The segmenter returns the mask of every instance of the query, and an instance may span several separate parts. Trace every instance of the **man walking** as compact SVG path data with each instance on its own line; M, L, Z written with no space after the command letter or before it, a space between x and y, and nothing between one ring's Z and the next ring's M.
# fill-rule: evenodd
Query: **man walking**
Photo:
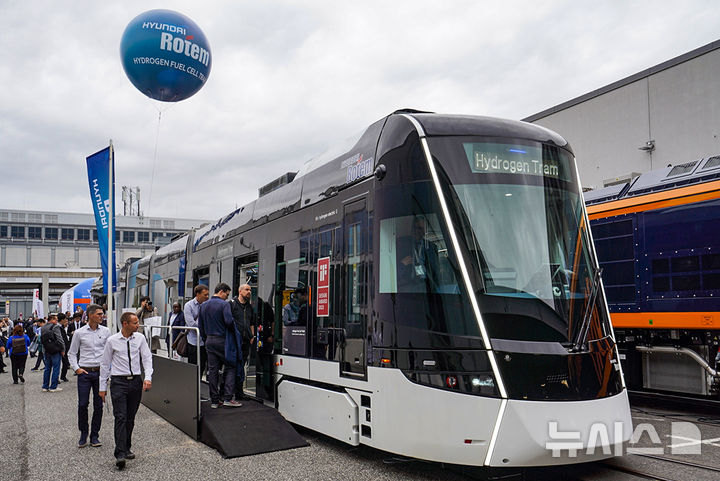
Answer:
M198 327L198 320L200 305L209 299L209 290L207 286L200 284L194 288L194 293L195 297L186 303L184 307L184 318L187 327ZM198 356L200 360L200 376L202 377L207 364L207 352L202 338L198 338L197 334L195 330L187 330L187 341L189 345L187 350L188 358L188 362L193 364L198 365Z
M141 401L142 392L151 389L151 380L153 371L152 362L152 355L143 335L137 333L139 325L138 317L133 313L126 313L121 316L120 321L122 327L121 331L109 337L105 345L103 353L100 374L100 390L99 395L104 403L106 395L108 382L110 378L112 387L111 396L113 405L115 449L116 467L120 470L124 469L127 459L134 459L135 455L131 450L131 443L135 417ZM141 379L141 364L144 371L145 379Z
M94 447L100 447L99 432L101 427L103 402L99 394L99 387L100 367L106 342L110 335L109 329L101 325L103 314L102 308L96 304L91 304L87 308L88 323L74 332L68 354L68 359L71 367L78 377L77 383L78 399L78 428L80 432L79 449L88 445L88 411L91 389L93 394L93 415L89 433L90 437L90 444Z
M235 387L235 398L240 401L244 396L243 388L246 376L246 370L250 354L250 349L255 340L256 318L251 303L252 292L251 287L247 284L242 284L238 290L238 296L231 301L231 310L235 323L236 327L242 338L241 346L242 356L241 362L237 367L237 379Z
M67 332L68 328L68 319L64 313L58 313L57 317L60 327L60 332L63 340L64 348L64 354L61 359L62 365L60 376L60 381L65 382L69 382L66 376L68 371L70 368L68 354L70 346L70 340Z
M43 381L42 388L44 392L56 392L63 390L58 386L62 356L65 354L65 345L61 333L61 329L58 323L56 314L50 314L48 322L41 330L40 337L44 353L45 370L43 376Z
M208 378L211 400L211 408L217 408L221 405L228 407L240 407L241 403L233 399L235 384L236 369L239 344L236 337L236 331L233 316L227 299L231 290L227 284L219 283L215 288L213 297L200 306L199 319L199 327L201 336L207 350L208 358ZM224 380L224 394L219 393L219 369L224 366L223 374Z

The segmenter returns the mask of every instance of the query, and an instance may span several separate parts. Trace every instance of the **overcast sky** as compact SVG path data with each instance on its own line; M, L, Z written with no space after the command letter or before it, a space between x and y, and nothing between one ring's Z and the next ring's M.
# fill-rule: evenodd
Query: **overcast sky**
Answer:
M103 148L111 138L115 146L117 202L121 185L140 186L144 215L214 220L257 197L257 188L288 171L297 171L304 162L400 107L520 119L720 39L720 9L716 0L652 1L378 1L138 1L0 0L0 208L92 213L84 157ZM120 38L127 24L138 14L154 8L173 9L192 18L206 34L212 50L212 70L203 89L189 99L176 103L154 102L135 89L123 72L119 52Z

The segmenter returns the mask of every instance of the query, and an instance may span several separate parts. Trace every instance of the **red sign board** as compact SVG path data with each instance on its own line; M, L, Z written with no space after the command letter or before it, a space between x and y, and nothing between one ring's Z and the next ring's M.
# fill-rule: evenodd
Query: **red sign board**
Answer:
M325 317L329 316L329 277L330 273L329 270L330 258L328 257L318 259L317 272L317 290L316 315L319 317Z

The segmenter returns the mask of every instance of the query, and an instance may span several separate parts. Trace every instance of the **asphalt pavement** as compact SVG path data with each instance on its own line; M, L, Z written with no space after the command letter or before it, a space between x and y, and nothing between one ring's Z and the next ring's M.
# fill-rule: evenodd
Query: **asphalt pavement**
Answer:
M154 480L161 481L226 479L277 480L451 480L468 480L466 476L441 464L395 458L389 454L362 446L353 447L304 429L298 431L310 443L309 447L225 460L214 450L191 438L142 405L137 415L132 448L137 458L128 462L124 471L117 471L114 464L113 420L111 405L105 405L100 439L103 446L78 448L76 377L70 374L68 383L61 383L62 392L50 393L41 391L43 371L33 372L25 372L26 384L13 385L10 373L0 374L0 451L3 461L0 470L0 481L41 480Z

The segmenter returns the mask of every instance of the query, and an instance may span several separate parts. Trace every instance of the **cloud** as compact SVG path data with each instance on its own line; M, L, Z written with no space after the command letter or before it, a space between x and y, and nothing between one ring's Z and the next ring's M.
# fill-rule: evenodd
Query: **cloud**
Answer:
M270 1L266 2L178 1L172 7L194 19L210 39L214 63L207 83L197 95L176 104L157 103L137 92L124 75L119 56L119 40L126 25L135 15L152 8L167 8L166 2L41 1L0 3L0 79L0 161L4 208L91 212L84 158L113 140L115 146L117 185L141 186L145 215L214 219L257 197L257 188L288 171L296 171L307 160L398 108L408 107L448 113L462 113L522 118L715 40L720 13L710 2L551 2L403 1L384 2Z

